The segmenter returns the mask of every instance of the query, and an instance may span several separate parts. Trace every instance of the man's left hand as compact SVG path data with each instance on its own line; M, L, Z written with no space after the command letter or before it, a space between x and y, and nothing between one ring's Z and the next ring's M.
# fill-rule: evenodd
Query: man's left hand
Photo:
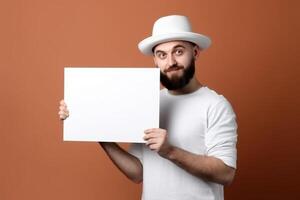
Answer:
M158 128L151 128L153 129L148 129L144 131L145 135L143 139L146 141L146 145L152 150L157 152L160 155L164 157L171 151L172 147L169 143L167 138L168 136L167 130Z

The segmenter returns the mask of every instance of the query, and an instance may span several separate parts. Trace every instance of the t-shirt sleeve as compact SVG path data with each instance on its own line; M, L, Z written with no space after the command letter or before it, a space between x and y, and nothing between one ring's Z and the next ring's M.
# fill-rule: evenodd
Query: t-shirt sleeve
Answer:
M143 144L139 143L132 143L129 147L128 152L132 155L138 158L141 162L142 164L143 162L143 151L142 153Z
M236 116L229 102L224 98L214 106L208 113L208 123L207 130L205 138L205 143L207 148L206 151L206 155L215 157L223 161L227 165L231 167L236 168L237 153L236 147L237 139L237 129Z

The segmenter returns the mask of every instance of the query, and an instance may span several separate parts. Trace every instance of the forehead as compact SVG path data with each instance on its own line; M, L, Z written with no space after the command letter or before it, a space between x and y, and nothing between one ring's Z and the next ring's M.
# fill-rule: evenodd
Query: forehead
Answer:
M184 41L171 41L169 42L165 42L157 45L154 49L154 51L168 51L174 48L175 47L180 46L187 47L191 46L190 42Z

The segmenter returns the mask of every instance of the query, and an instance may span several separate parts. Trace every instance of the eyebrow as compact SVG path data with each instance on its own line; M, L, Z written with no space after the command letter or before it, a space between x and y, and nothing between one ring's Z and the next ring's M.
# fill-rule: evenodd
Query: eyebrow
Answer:
M174 46L173 49L180 47L185 49L186 47L182 45L179 44L179 45Z
M177 45L172 48L173 49L180 48L184 48L185 50L186 47L180 44ZM160 53L164 53L166 52L161 50L157 50L156 49L155 54Z

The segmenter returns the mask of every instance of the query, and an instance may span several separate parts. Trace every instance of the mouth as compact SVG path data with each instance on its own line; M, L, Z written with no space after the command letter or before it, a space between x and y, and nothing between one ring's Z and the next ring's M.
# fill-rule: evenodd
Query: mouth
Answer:
M171 72L179 71L180 70L184 68L179 66L178 66L176 67L172 67L166 70L166 73Z

